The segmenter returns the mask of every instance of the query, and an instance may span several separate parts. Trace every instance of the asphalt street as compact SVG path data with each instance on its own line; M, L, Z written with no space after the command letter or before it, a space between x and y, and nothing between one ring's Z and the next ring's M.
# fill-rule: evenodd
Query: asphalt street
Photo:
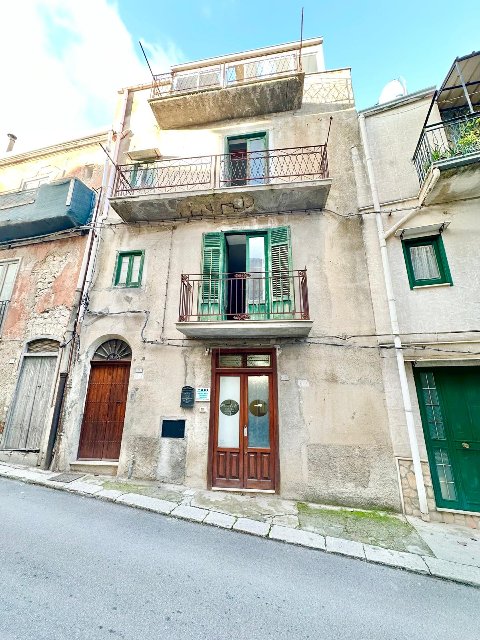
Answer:
M478 612L480 608L480 590L431 578L211 527L181 521L130 508L0 478L0 640L193 639L223 640L282 639L376 640L380 639L479 640Z

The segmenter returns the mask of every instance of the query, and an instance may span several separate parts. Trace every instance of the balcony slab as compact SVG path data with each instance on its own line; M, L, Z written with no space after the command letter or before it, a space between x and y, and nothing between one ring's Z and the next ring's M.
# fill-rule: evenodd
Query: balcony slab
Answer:
M420 199L425 205L437 204L480 197L480 154L479 152L435 162L432 166L425 179L420 195Z
M179 322L176 323L177 330L186 336L192 338L200 338L204 339L209 338L269 338L292 337L308 337L313 324L313 320L293 320L283 319L281 320L243 321L201 321Z
M303 92L304 73L296 73L274 78L254 81L233 86L221 87L216 87L195 92L187 92L180 94L170 94L150 99L149 103L159 126L163 129L179 129L202 125L209 123L240 118L247 118L272 113L295 110L301 108Z
M259 213L310 210L320 210L324 208L330 190L332 179L327 179L298 182L256 185L171 193L150 193L146 195L136 195L111 198L110 205L126 223L147 221L152 222L179 219L188 219L199 217L216 218L243 215L255 215Z

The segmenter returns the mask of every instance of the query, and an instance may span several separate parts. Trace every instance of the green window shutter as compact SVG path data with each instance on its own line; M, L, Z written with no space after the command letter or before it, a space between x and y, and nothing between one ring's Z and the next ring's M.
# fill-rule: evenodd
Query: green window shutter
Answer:
M442 237L439 235L431 237L425 237L402 240L402 244L409 282L411 288L435 284L453 284L443 243Z
M290 227L278 227L269 230L269 247L270 257L272 313L274 318L287 318L291 317L294 310L294 302L293 298L294 294L291 253Z
M224 234L220 232L203 233L202 262L202 280L200 297L201 313L202 319L219 320L223 319L223 308L224 248Z
M118 253L116 267L114 277L114 286L123 287L136 288L141 286L144 258L144 251L134 251L132 252L122 252Z

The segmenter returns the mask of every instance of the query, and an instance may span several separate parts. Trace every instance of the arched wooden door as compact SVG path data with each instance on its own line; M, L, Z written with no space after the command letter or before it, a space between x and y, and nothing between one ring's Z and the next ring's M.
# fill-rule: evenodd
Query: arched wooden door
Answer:
M130 348L125 342L118 340L109 340L101 345L97 350L92 361L77 458L85 460L118 460L121 446L127 397L130 369L131 352Z

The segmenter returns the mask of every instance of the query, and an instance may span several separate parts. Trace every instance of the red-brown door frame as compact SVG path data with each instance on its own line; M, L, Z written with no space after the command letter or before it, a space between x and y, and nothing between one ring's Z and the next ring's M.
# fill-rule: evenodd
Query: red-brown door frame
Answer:
M271 358L272 367L267 369L272 373L272 412L273 436L272 441L274 448L274 487L275 493L279 493L280 483L279 442L278 415L278 388L277 367L276 348L231 348L218 348L212 349L211 360L211 387L209 429L208 457L207 474L207 485L210 490L213 485L213 464L215 429L215 421L216 409L218 402L218 387L216 383L217 373L260 373L264 368L236 369L237 368L226 369L222 369L217 366L219 353L226 354L243 353L252 354L268 354ZM244 463L242 459L242 468Z

